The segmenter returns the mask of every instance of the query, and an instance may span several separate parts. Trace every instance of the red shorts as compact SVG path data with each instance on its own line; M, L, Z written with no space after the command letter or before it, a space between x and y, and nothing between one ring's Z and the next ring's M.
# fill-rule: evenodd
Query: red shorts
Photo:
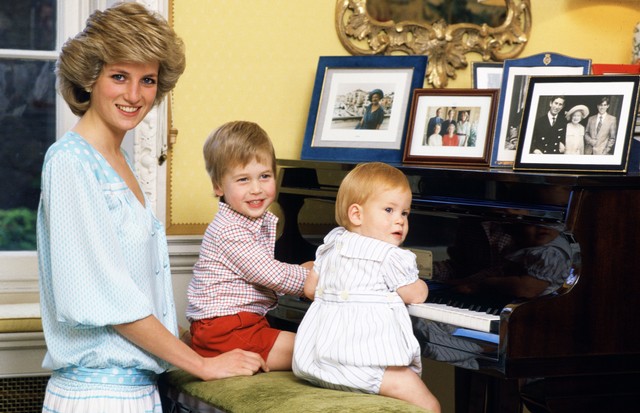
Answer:
M281 330L271 328L265 317L251 312L241 312L236 314L208 319L197 320L191 322L190 331L192 336L191 347L199 354L206 357L213 357L237 348L257 353L266 361L269 354Z

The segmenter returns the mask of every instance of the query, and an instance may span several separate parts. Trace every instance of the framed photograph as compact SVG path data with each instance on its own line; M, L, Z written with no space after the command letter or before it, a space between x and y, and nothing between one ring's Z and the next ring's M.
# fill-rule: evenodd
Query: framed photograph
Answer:
M423 87L427 62L427 56L347 56L343 57L320 57L317 70L301 156L301 159L324 160L335 160L353 162L371 161L400 162L402 158L403 143L405 135L411 97L414 89Z
M499 89L501 86L503 70L503 62L471 62L472 72L472 87L475 89Z
M615 76L579 76L533 77L529 79L525 109L522 121L522 136L519 140L514 170L541 170L583 172L626 172L630 147L637 109L638 89L640 76L621 75Z
M473 166L489 166L489 151L496 110L498 89L415 89L413 95L408 131L403 160L404 163L431 164L457 164Z
M640 64L600 64L592 63L592 73L595 75L609 75L632 74L636 75L640 74Z
M493 144L491 160L491 166L498 167L511 167L515 159L517 144L521 129L521 122L526 94L528 76L546 76L589 75L591 61L587 59L578 59L552 53L542 53L537 55L519 59L508 59L504 61L503 75Z

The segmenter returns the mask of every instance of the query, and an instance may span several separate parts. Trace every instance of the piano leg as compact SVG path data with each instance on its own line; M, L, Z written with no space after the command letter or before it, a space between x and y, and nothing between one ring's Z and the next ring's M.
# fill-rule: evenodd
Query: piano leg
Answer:
M519 393L518 385L518 381L514 379L503 379L469 370L455 367L455 413L522 413L522 405Z

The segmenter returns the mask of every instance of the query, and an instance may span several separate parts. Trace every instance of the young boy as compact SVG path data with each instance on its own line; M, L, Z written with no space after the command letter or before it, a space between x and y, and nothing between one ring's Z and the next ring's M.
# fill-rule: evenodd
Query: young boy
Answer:
M260 354L270 370L290 370L295 334L271 328L265 316L268 311L276 307L279 294L302 296L305 279L313 263L309 262L299 265L283 263L274 259L277 217L266 209L275 201L276 191L275 173L276 165L274 149L266 132L254 122L234 121L225 124L212 132L205 142L203 150L207 172L210 176L215 194L220 199L218 212L206 231L200 250L200 256L194 267L194 274L187 291L188 299L187 317L191 323L192 349L204 356L213 356L238 348Z

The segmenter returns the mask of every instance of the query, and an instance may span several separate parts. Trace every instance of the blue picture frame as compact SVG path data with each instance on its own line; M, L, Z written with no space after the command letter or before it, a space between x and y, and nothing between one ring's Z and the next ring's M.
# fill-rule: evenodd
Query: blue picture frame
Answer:
M427 63L427 56L323 56L319 58L301 155L302 160L324 160L354 162L378 161L390 163L398 163L402 161L407 127L413 90L424 86ZM379 129L356 129L355 125L359 120L366 104L363 100L368 99L377 88L384 92L381 105L384 109L384 120Z
M589 75L591 66L591 59L580 59L550 52L546 52L523 58L505 60L503 64L503 74L493 144L490 167L512 167L515 161L517 144L521 132L521 123L524 110L527 86L529 76L556 76Z

